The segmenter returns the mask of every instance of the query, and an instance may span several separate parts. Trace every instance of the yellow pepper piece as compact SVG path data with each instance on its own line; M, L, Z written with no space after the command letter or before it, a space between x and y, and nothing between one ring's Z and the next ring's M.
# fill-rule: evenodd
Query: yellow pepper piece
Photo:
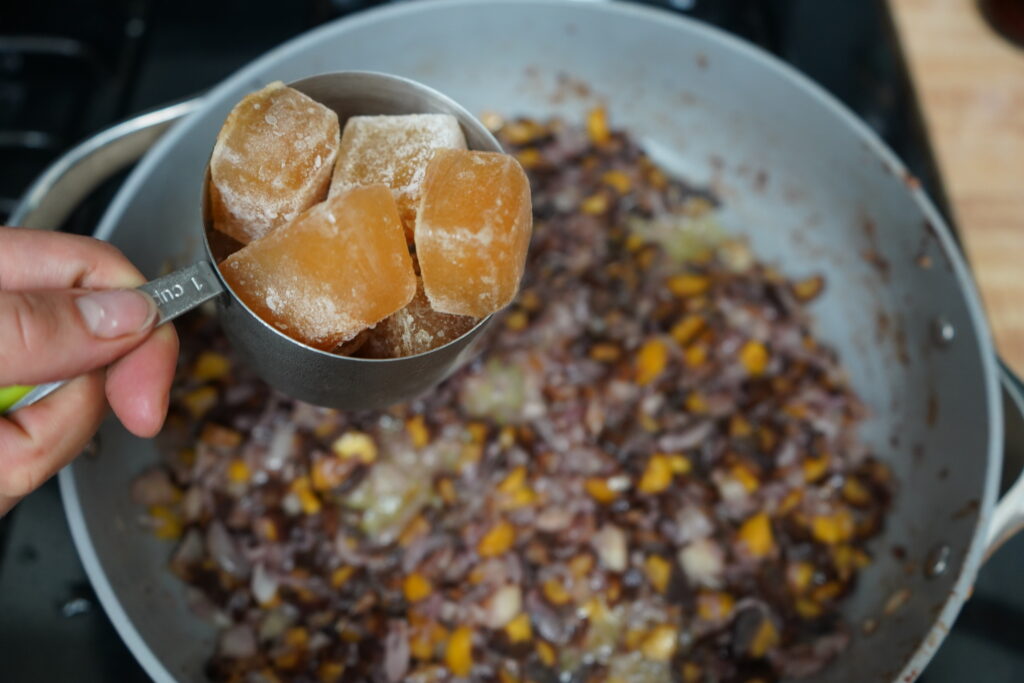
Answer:
M802 489L795 489L787 493L780 503L778 510L779 514L785 514L795 509L802 499L803 495Z
M668 181L667 177L663 171L656 167L652 167L648 173L648 180L652 186L657 189L663 189L668 186Z
M710 289L711 283L710 277L688 273L683 273L670 277L667 282L667 286L672 293L680 297L687 297L702 294L706 292Z
M801 598L796 601L795 606L797 612L803 619L813 619L819 616L823 613L823 609L820 605L809 599Z
M668 355L665 343L660 339L651 339L640 348L637 358L636 382L640 385L647 385L661 375L667 365Z
M473 633L469 626L461 626L452 633L447 645L445 655L445 663L452 674L458 677L464 677L469 675L472 669L472 639Z
M697 601L697 612L699 617L706 621L717 621L727 619L731 614L735 604L735 600L730 594L719 591L703 591L698 594Z
M515 445L516 439L516 433L515 428L507 425L500 430L498 440L499 445L503 448L507 449Z
M584 213L590 215L601 215L607 211L610 203L608 197L603 193L599 192L586 198L580 203L580 210Z
M304 513L308 515L316 514L321 511L322 506L321 502L311 488L311 482L308 477L302 476L294 480L291 485L291 490L297 497Z
M676 323L670 330L670 334L677 343L683 346L690 344L703 330L705 326L705 320L699 315L692 314L686 316Z
M749 375L756 377L762 375L766 371L769 359L768 351L764 345L757 341L752 340L745 343L741 348L739 352L739 359Z
M293 669L298 665L299 659L299 652L293 650L280 654L273 658L273 664L276 669L283 670Z
M538 641L536 648L538 656L547 667L553 667L556 661L556 654L554 648L549 644L543 641Z
M787 583L793 592L798 594L802 593L810 586L814 573L814 569L813 565L807 562L797 562L788 566L786 572Z
M230 370L231 365L229 359L222 354L211 351L202 351L197 358L192 375L196 379L203 381L217 380L227 375Z
M688 474L692 469L692 463L685 455L679 454L670 454L668 457L671 468L674 474Z
M611 139L606 110L602 107L597 107L589 111L587 118L586 126L589 137L593 143L600 146L606 144Z
M748 518L741 526L738 532L738 536L741 543L752 557L763 558L770 554L775 546L771 524L767 514L760 512Z
M405 426L413 446L417 448L423 448L430 442L430 434L422 415L415 415L407 420Z
M845 479L842 489L842 496L849 502L854 505L865 505L870 502L871 494L865 485L856 477L850 476Z
M750 643L748 652L751 657L756 658L762 658L772 649L776 647L780 641L780 637L777 629L773 623L769 618L765 617L762 620Z
M810 457L803 460L802 465L805 481L812 482L819 480L827 473L829 464L829 457L825 454L815 457Z
M627 238L625 244L625 249L631 253L639 251L646 243L646 241L642 235L636 233L632 233Z
M618 346L608 343L598 343L591 347L589 354L591 359L601 362L613 362L619 359L621 355L621 351Z
M557 606L564 605L571 601L571 596L560 581L552 578L545 581L542 585L542 590L545 597L548 601Z
M182 402L194 418L200 418L216 404L218 399L216 388L207 385L199 388L187 394L182 398Z
M482 422L472 422L466 425L466 427L473 444L483 444L487 438L488 428L486 424Z
M678 636L677 629L673 626L665 624L654 627L647 635L641 644L641 651L647 659L664 662L670 660L675 653L678 642Z
M632 184L629 176L623 170L609 170L604 173L601 178L602 182L614 188L620 194L624 195L630 191Z
M371 436L362 432L351 431L344 434L333 443L332 448L336 455L344 459L355 458L366 464L372 464L377 459L377 447Z
M511 549L515 541L516 536L515 529L512 524L504 520L499 522L486 533L478 544L477 549L478 554L482 557L494 557L499 556Z
M433 590L433 586L429 580L421 574L414 572L405 577L403 584L403 592L407 601L411 603L418 602L430 596Z
M544 159L537 148L530 147L517 152L516 157L522 166L527 169L532 169L538 167Z
M412 636L409 642L410 652L415 659L422 660L429 660L433 658L434 654L434 644L430 638L428 633L421 631Z
M309 638L308 630L302 627L291 627L286 630L283 639L286 644L292 647L303 648L307 645Z
M683 354L684 363L691 368L700 368L707 360L708 352L708 348L702 344L687 347Z
M737 463L730 468L730 473L733 478L743 485L748 492L756 491L759 487L760 483L756 475L750 467L742 463Z
M508 123L502 130L502 134L509 143L515 145L523 145L539 138L546 132L543 126L537 122L529 119L524 119Z
M207 422L204 426L199 438L202 443L213 446L228 448L234 448L240 445L243 438L242 434L235 430L211 422Z
M568 564L569 569L574 578L578 580L586 576L592 569L594 565L594 557L589 554L580 554L572 559Z
M511 331L520 331L526 328L528 321L527 313L518 310L514 310L506 315L504 322L507 329Z
M842 591L842 585L835 581L829 581L815 588L812 594L812 598L819 603L824 603L835 599Z
M275 542L280 539L277 526L275 522L269 518L265 517L262 517L255 522L255 531L263 538L270 541Z
M524 487L514 492L500 507L504 510L511 510L520 508L535 504L539 500L537 495L530 487Z
M457 468L461 471L467 467L480 461L483 455L484 447L481 443L470 443L464 444L461 449Z
M639 483L638 490L643 493L650 494L657 494L667 489L671 485L673 474L672 464L668 455L659 453L651 456Z
M457 493L451 479L443 478L437 482L437 489L439 494L444 502L450 505L455 503L457 499Z
M749 421L737 414L730 417L729 430L730 436L740 438L750 436L752 433L752 427Z
M356 570L354 566L342 566L335 569L331 574L330 581L332 587L337 589L342 587L354 574Z
M532 638L532 630L529 616L525 613L520 613L505 626L505 630L509 640L513 643L525 642Z
M344 674L345 668L344 664L338 662L326 661L319 665L317 672L317 680L321 683L336 683L341 680L342 675ZM275 680L271 678L267 680Z
M244 460L240 459L234 459L229 464L227 468L227 476L230 481L236 483L244 483L248 482L251 476L250 469Z
M855 529L855 523L851 513L847 510L841 509L831 515L824 515L813 517L811 525L812 536L817 540L828 545L834 545L849 540L853 536Z
M176 511L165 505L155 505L150 507L148 511L149 515L156 523L153 529L153 533L158 539L169 540L175 539L181 536L183 529L181 520Z
M685 407L687 411L696 414L700 414L706 412L708 408L707 404L703 396L698 391L692 391L687 396L685 400Z
M645 559L645 572L652 586L660 593L664 593L667 589L671 574L672 566L671 562L660 556L656 555L652 555Z
M512 495L523 488L526 482L526 478L527 472L525 466L518 466L509 473L502 482L498 485L497 490L501 493L508 495Z
M800 300L805 302L814 298L820 294L824 286L824 279L821 275L808 278L804 280L793 283L792 288L794 295Z
M682 667L682 677L683 683L698 683L703 680L702 677L703 671L698 664L691 662L685 662Z

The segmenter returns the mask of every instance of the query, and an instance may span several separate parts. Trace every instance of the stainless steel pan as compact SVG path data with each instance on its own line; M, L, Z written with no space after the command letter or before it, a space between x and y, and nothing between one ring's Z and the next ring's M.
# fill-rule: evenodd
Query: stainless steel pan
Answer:
M828 293L814 307L821 334L840 351L856 388L874 411L862 437L889 461L902 486L876 556L845 611L853 623L877 617L879 628L869 637L857 630L850 648L819 679L850 681L913 680L936 650L965 599L984 556L1023 521L1024 483L1018 483L998 502L1004 445L1004 412L1018 439L1010 454L1023 455L1020 396L1000 395L1000 373L974 284L943 220L894 156L860 121L808 80L765 54L726 34L658 11L613 3L444 0L403 4L355 16L301 36L244 69L198 101L178 108L189 115L158 142L128 179L96 232L117 245L148 275L195 256L200 244L195 189L220 123L240 96L268 82L341 69L382 70L417 79L450 95L471 110L577 117L598 101L607 105L613 122L637 133L667 169L715 186L726 201L722 220L733 232L748 236L758 253L794 276L826 270ZM97 456L80 460L60 476L75 541L101 600L121 634L148 672L158 681L197 680L213 644L213 631L187 611L182 589L164 568L169 548L138 528L128 489L133 477L157 458L154 447L109 423L102 428ZM910 574L885 550L898 543L918 570ZM125 124L125 145L139 147L136 126ZM875 324L884 315L888 332Z

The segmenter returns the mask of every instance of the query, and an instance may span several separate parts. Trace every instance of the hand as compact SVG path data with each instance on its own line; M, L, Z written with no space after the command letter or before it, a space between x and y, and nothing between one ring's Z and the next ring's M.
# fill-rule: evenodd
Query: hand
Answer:
M146 280L115 247L90 238L0 226L0 386L32 385L75 377L70 383L37 403L0 418L0 515L6 513L17 501L40 485L78 454L97 429L109 405L126 428L142 438L156 435L165 419L179 343L170 324L153 331L157 308L149 297L133 290Z

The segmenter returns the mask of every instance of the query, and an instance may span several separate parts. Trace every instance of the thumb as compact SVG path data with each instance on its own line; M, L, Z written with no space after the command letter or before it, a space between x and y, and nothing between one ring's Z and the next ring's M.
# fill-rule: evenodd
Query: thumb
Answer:
M12 384L33 384L71 378L109 364L139 344L153 327L157 313L156 305L149 296L134 289L96 291L0 291L0 386Z

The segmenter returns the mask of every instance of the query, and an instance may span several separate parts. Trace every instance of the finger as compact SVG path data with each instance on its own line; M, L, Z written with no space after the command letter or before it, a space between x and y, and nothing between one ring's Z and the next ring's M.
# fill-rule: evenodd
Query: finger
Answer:
M104 372L97 371L77 378L61 390L32 405L0 419L0 508L12 504L44 482L78 454L98 427L107 408L103 398Z
M0 380L0 385L33 384L70 378L107 365L140 344L152 328L157 314L156 306L150 297L134 290L124 289L88 292L62 291L0 291Z
M154 436L161 428L167 412L170 388L174 375L178 349L178 339L172 325L164 325L153 333L143 344L115 363L107 372L106 393L110 405L124 426L138 436L146 438Z
M0 227L0 244L4 245L0 253L0 289L6 290L82 288L134 288L144 283L145 279L120 251L111 245L93 238L28 229Z

